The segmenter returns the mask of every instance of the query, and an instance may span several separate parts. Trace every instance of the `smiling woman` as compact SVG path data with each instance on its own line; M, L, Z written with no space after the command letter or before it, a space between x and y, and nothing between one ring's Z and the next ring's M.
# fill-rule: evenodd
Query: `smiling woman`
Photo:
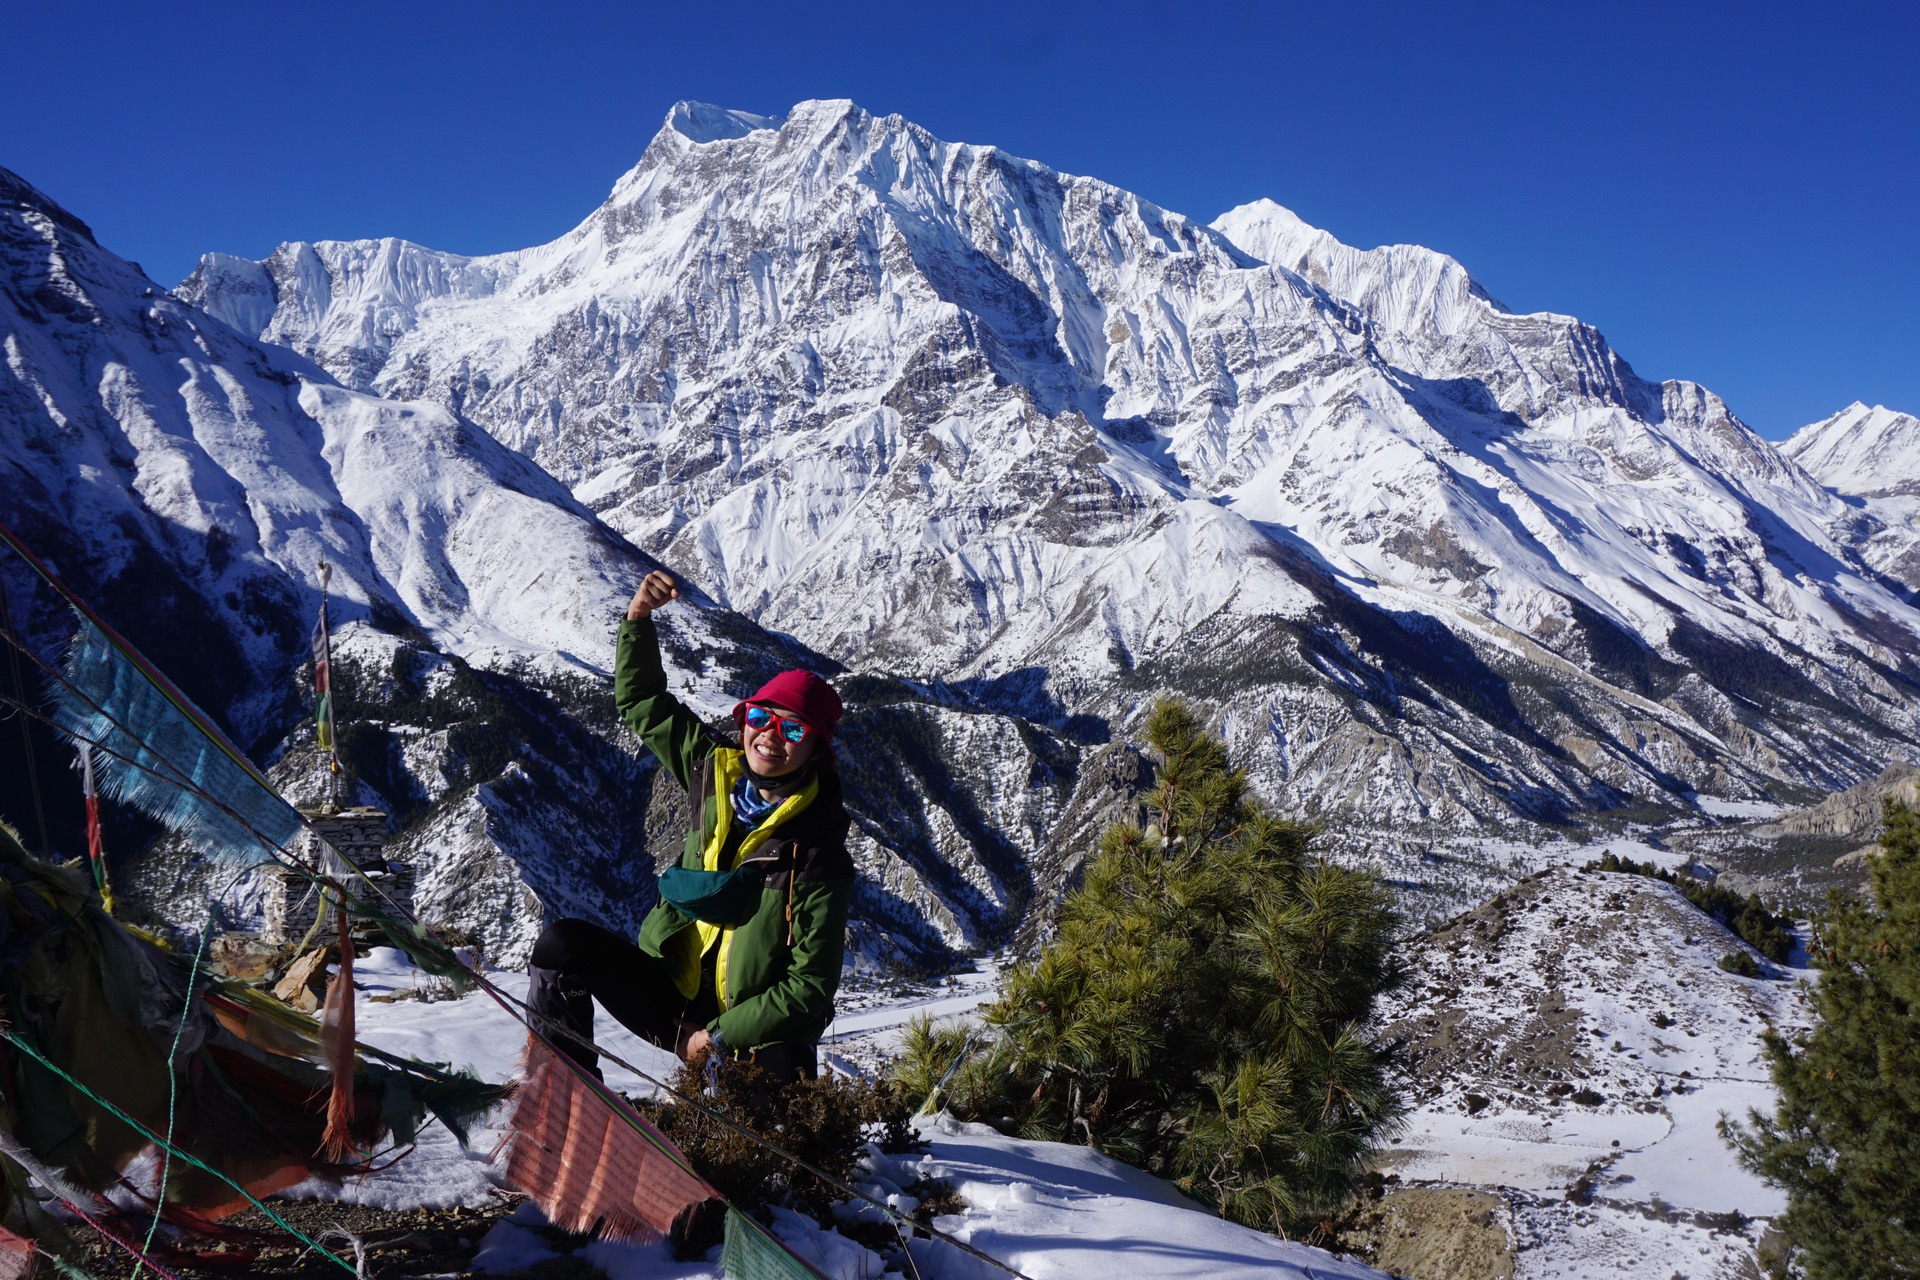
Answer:
M662 900L644 920L637 944L587 921L567 918L545 930L532 952L530 1002L561 1049L597 1071L592 1041L594 999L630 1030L689 1059L708 1053L743 1055L779 1079L813 1078L817 1071L815 1044L830 1020L841 967L854 868L845 845L849 824L830 747L842 702L824 679L803 670L783 672L734 709L740 747L715 742L697 716L668 692L651 613L679 596L671 575L656 570L638 588L619 633L614 690L621 715L696 802L682 860L659 880Z

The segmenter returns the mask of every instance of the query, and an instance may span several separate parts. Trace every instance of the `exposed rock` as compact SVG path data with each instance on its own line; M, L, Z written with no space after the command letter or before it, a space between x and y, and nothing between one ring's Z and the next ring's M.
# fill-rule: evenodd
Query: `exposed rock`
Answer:
M324 1002L329 981L327 967L338 960L338 953L330 946L309 951L295 960L284 975L271 989L275 998L302 1012L315 1013Z
M278 944L268 942L255 933L233 932L214 937L208 947L208 961L216 971L227 977L243 981L251 981L263 978L271 971L279 967L286 960L286 949Z
M1514 1280L1516 1260L1514 1243L1506 1225L1506 1205L1500 1196L1485 1191L1442 1187L1409 1187L1390 1191L1377 1199L1369 1199L1343 1227L1338 1237L1339 1248L1360 1255L1373 1266L1409 1280Z

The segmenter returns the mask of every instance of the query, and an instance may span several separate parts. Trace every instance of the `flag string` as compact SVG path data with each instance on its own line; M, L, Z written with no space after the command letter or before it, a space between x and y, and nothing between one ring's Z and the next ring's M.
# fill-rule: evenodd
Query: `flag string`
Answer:
M848 1184L718 1111L594 1043L590 1036L556 1026L558 1032L763 1149L805 1171L842 1194L878 1209L894 1225L927 1234L1019 1280L1032 1279L1008 1264L947 1233L905 1215L883 1201ZM0 523L0 539L21 556L70 604L94 625L125 657L262 787L277 797L277 791L171 683L51 571L4 523ZM414 914L398 903L350 859L339 859L351 878L358 879L394 913L393 923L405 922L409 940L439 963L449 962L567 1065L590 1081L591 1077L534 1025L530 1005L506 992L452 949L432 943ZM258 830L247 818L219 800L163 757L156 757L178 777L172 784L216 806L263 845L274 860L293 867L317 883L329 887L360 915L380 920L382 914L371 911L337 879L308 864L283 843ZM625 1124L691 1172L684 1154L600 1081L593 1081L594 1091ZM106 712L9 629L4 630L5 637L63 686L104 716ZM317 1250L327 1252L295 1231L248 1193L225 1178L278 1223ZM294 810L302 826L330 847L307 817ZM0 1036L19 1044L11 1033L0 1028ZM185 1152L181 1156L205 1168ZM121 760L127 757L102 747ZM348 1266L329 1252L329 1258Z
M850 1198L861 1200L885 1214L896 1230L922 1231L1020 1280L1030 1280L1025 1274L973 1246L925 1223L911 1218L882 1201L842 1181L699 1100L684 1093L580 1033L566 1027L554 1027L559 1034L629 1072L656 1089L671 1096L742 1137L807 1172ZM690 1171L683 1154L628 1107L623 1098L579 1067L569 1055L559 1051L533 1024L530 1005L502 988L449 950L448 957L465 972L466 977L536 1038L554 1048L557 1059L575 1072L634 1130ZM256 830L255 836L269 849L285 856L273 859L341 892L351 908L364 909L364 904L333 880L303 862L299 857ZM346 859L345 865L408 922L417 926L417 920ZM34 714L34 710L0 695L1 700Z
M71 588L4 523L0 521L0 539L24 559L44 581L85 618L165 696L187 718L208 737L211 742L260 785L272 789L268 781L242 752L230 742L222 731L156 667L112 627L75 591ZM21 647L33 657L30 645Z
M239 1193L283 1230L350 1273L358 1275L357 1269L294 1227L235 1180L186 1151L171 1144L97 1093L45 1056L10 1027L0 1024L0 1038L15 1047L137 1133L177 1158L216 1178Z

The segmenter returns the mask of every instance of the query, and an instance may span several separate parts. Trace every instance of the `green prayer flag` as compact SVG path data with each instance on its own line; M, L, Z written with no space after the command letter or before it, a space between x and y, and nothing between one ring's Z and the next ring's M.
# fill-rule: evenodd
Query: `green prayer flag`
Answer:
M729 1280L823 1280L820 1273L789 1250L764 1227L730 1207L726 1217L722 1267Z

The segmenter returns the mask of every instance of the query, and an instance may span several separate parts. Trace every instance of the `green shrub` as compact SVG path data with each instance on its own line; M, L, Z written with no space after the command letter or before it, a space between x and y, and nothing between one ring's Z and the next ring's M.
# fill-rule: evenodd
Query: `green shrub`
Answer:
M823 1074L819 1079L782 1085L746 1060L728 1062L710 1091L702 1062L685 1064L673 1083L676 1090L844 1183L853 1183L870 1140L891 1152L909 1151L922 1144L909 1123L911 1105L897 1086ZM681 1149L695 1169L737 1207L754 1213L777 1204L828 1222L831 1205L845 1198L838 1190L703 1111L671 1098L637 1104Z
M1379 1055L1359 1033L1375 997L1394 980L1388 954L1395 923L1386 887L1372 874L1334 867L1308 854L1312 829L1275 818L1249 796L1244 774L1229 767L1226 750L1183 702L1162 701L1148 718L1146 739L1161 761L1154 825L1110 827L1087 866L1084 883L1063 902L1057 935L1037 958L1008 970L1002 997L985 1011L985 1040L945 1085L945 1102L956 1114L1037 1139L1079 1142L1171 1179L1231 1220L1292 1235L1314 1235L1359 1185L1364 1161L1398 1113ZM895 1076L908 1096L926 1098L961 1057L969 1030L921 1023L911 1028Z
M1787 1193L1788 1209L1773 1225L1791 1245L1794 1262L1809 1280L1857 1280L1920 1275L1920 814L1889 801L1880 853L1869 861L1872 902L1833 897L1817 923L1813 959L1821 973L1812 1000L1816 1021L1810 1033L1791 1039L1769 1028L1764 1038L1780 1103L1772 1116L1750 1111L1748 1125L1721 1123L1744 1165Z

